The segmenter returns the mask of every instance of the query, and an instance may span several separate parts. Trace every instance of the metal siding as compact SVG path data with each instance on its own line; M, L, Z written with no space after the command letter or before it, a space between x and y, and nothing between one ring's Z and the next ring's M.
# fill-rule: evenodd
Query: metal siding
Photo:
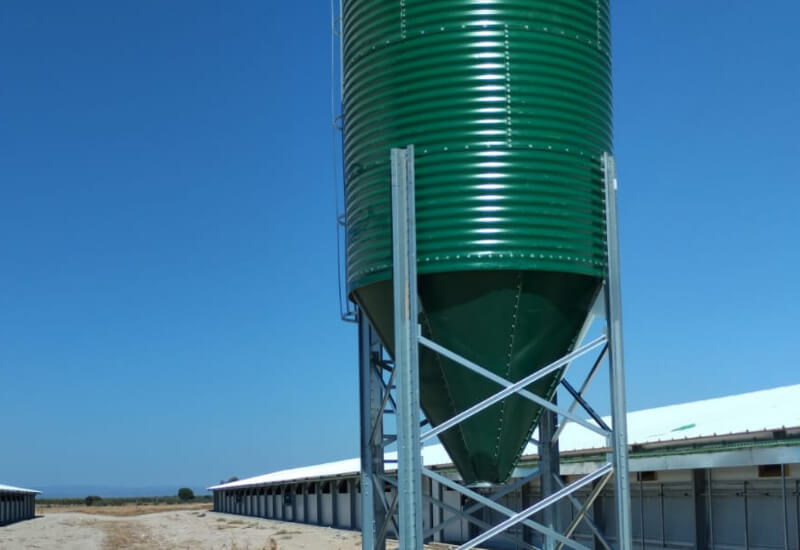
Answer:
M340 493L336 495L337 499L337 516L336 527L345 529L349 529L351 527L350 504L350 500L351 494L349 493Z
M308 523L316 524L320 524L320 518L318 518L317 509L317 503L318 493L312 494L307 494L309 508L309 512Z
M295 521L300 522L306 522L305 513L306 506L305 497L305 492L304 490L299 494L296 493L292 495L295 500L295 505L294 507L296 512L295 517Z
M757 480L748 485L748 508L749 512L748 525L751 548L783 548L784 544L783 531L783 513L779 481L767 480Z
M359 487L358 491L353 493L353 499L355 500L353 524L353 528L359 530L362 528L362 503L361 499L360 488Z
M388 149L413 144L417 147L418 256L420 273L481 269L513 269L566 271L602 277L605 264L604 210L600 156L611 149L611 92L608 2L604 0L505 0L482 6L451 0L407 0L401 4L389 1L345 0L343 8L344 153L345 157L349 281L352 288L388 278L391 261L388 184Z
M466 541L466 522L462 520L452 522L444 529L444 542L449 543L458 543ZM445 503L457 509L461 509L461 498L458 492L445 487L443 494ZM454 515L446 511L444 517L445 521Z
M289 522L294 521L294 495L292 491L291 487L287 487L282 497L282 504L281 508L282 512L282 519Z
M715 546L744 546L745 525L744 527L745 507L743 494L744 488L744 483L729 482L713 482L714 490L712 498L713 522L714 529L713 533Z
M327 526L333 526L333 492L329 493L321 493L320 497L322 498L322 517L321 524Z

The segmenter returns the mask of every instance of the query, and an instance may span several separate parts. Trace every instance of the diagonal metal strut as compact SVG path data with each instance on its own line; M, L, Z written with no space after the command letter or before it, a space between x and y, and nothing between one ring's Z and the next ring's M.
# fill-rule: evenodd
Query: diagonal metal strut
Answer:
M468 550L510 528L519 523L526 522L530 516L557 502L568 495L576 491L582 487L606 475L613 470L613 465L609 463L592 473L587 475L565 487L546 497L529 507L511 516L491 529L483 533L466 543L459 546L457 550ZM574 542L559 533L558 536L551 535L551 537L565 544Z
M518 513L507 507L497 503L482 495L461 485L454 481L428 469L423 468L423 475L424 475L498 512L511 518ZM519 521L524 525L542 533L576 550L590 550L588 547L565 537L556 531L546 526L536 522L530 519L526 516ZM609 463L594 472L578 481L584 483L578 487L574 487L574 484L569 486L569 493L573 492L594 479L605 473L612 467ZM544 501L540 501L537 505L541 504ZM593 478L587 480L590 475Z
M531 474L527 475L515 482L507 485L500 490L487 497L493 501L497 501L504 496L514 491L541 475L537 467ZM424 535L427 537L445 528L450 524L458 520L458 517L452 517L436 525L425 531ZM463 513L468 515L485 506L479 502L472 505L468 508Z
M588 429L606 437L611 433L574 415L560 408L548 401L524 389L528 385L560 369L572 361L606 342L606 337L602 336L588 343L517 382L513 383L452 352L423 336L418 336L419 343L474 371L505 387L490 397L457 414L421 435L421 441L423 442L449 429L509 396L516 393L558 414L563 415L580 424Z
M608 353L608 342L604 346L582 384L578 392L580 396L584 395L594 378ZM569 421L568 419L560 423L553 436L552 441L556 441ZM575 398L568 409L568 411L572 413L578 405L578 401Z

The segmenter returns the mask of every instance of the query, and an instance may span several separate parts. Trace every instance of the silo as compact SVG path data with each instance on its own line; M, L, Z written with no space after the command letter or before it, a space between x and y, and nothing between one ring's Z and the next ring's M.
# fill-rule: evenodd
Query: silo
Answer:
M511 381L518 380L570 352L602 283L606 267L604 185L601 157L612 145L608 0L343 0L343 90L348 289L389 350L393 350L392 259L389 149L415 144L417 259L420 323L425 336ZM501 483L509 477L541 414L541 407L515 394L438 436L467 483ZM498 386L426 349L420 349L420 406L434 426L496 392ZM528 388L551 399L559 377L555 373Z

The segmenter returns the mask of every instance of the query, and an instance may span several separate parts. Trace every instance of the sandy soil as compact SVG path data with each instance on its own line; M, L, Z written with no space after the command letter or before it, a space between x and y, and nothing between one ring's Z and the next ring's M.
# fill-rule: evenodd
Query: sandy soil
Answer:
M212 503L189 503L187 504L144 504L138 505L134 504L97 506L73 505L37 505L36 510L36 515L48 515L53 513L66 512L72 512L96 515L119 516L133 516L172 511L191 510L210 511L212 507Z
M114 550L118 549L135 550L292 550L309 549L332 550L360 550L360 534L356 532L195 510L181 510L134 516L108 516L71 512L48 512L35 519L10 525L0 528L0 550ZM452 547L444 545L436 545L430 549Z

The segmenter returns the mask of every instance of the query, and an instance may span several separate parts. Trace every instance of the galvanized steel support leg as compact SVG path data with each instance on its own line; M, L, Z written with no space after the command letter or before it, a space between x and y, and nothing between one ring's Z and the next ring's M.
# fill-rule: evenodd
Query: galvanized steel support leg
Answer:
M395 323L395 366L397 376L398 487L399 529L398 537L401 550L421 550L423 545L422 526L421 451L419 413L418 321L414 181L414 150L412 145L404 149L391 149L392 183L394 317Z
M603 158L605 181L608 269L605 291L610 379L612 423L611 447L613 452L612 460L615 474L615 496L617 512L617 530L619 550L632 550L632 535L627 433L627 420L623 347L621 289L617 204L617 185L615 161L611 155L606 153Z
M383 448L383 410L385 402L382 395L383 389L380 367L374 363L380 352L380 342L362 310L358 314L359 337L360 416L361 420L361 525L363 550L385 550L386 544L385 539L377 540L378 529L385 521L385 511L380 500L383 495L383 482L376 486L375 479L384 473Z
M543 410L539 426L539 442L538 450L539 458L541 498L544 499L554 494L556 490L555 476L560 476L558 440L553 441L553 436L556 430L557 419L554 412ZM542 523L549 528L558 531L560 527L556 506L549 506L542 511ZM543 546L543 550L555 550L557 541L550 537L546 537Z

